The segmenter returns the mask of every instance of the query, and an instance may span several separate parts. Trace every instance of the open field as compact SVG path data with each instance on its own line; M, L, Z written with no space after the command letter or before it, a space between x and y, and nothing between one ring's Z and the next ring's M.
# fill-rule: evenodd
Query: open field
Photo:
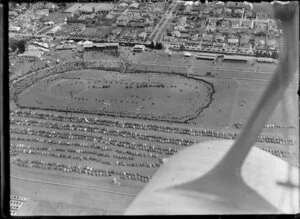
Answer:
M202 110L210 105L213 89L212 85L202 80L196 80L185 78L181 76L171 77L167 75L159 74L144 75L140 74L131 74L121 75L117 73L111 73L103 71L87 70L63 73L58 79L57 77L54 81L44 80L39 82L23 92L19 97L19 105L23 107L72 111L81 111L98 114L121 115L132 117L142 117L148 119L154 119L181 122L197 117Z

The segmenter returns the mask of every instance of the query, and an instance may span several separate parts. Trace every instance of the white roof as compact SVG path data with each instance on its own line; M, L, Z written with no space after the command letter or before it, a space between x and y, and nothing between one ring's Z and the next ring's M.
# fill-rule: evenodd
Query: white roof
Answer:
M139 4L134 2L135 3L130 4L130 8L131 7L137 8L139 5Z
M186 52L185 51L184 56L191 56L192 54L188 52Z
M144 49L146 47L143 45L135 45L134 48L140 48Z
M60 26L56 26L49 31L50 33L54 33L61 29L61 27Z
M193 1L187 1L187 3L186 1L184 5L193 5L194 4Z
M126 3L123 3L119 4L119 7L127 7L129 5Z
M86 41L82 43L84 45L89 44L93 44L93 42L91 41L86 40Z

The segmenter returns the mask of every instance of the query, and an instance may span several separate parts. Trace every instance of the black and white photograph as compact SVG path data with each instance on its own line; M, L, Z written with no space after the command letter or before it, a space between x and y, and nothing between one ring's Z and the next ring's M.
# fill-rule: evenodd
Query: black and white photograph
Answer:
M184 215L234 215L299 214L299 97L297 93L299 89L299 3L295 1L251 2L241 1L127 0L87 1L8 1L7 6L7 32L3 31L7 36L7 64L2 73L8 76L6 100L1 104L7 108L8 138L3 147L8 150L9 212L12 216Z

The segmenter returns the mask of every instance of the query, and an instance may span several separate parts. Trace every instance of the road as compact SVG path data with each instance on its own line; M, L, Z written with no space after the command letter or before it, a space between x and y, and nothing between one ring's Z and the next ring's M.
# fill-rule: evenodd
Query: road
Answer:
M154 42L157 42L157 37L160 33L164 27L167 21L171 19L172 17L172 13L175 8L176 5L178 1L176 0L174 0L169 7L162 18L156 26L149 37L149 39L150 39L154 38L153 39ZM153 35L155 34L156 32L156 34L153 38ZM157 33L157 30L159 28L161 29L159 29ZM160 23L164 22L163 23L163 24Z
M105 190L101 189L93 188L82 186L74 185L70 184L66 184L53 182L38 180L25 178L21 177L16 177L18 176L11 175L11 178L13 178L26 181L41 183L55 185L67 187L78 188L88 190L97 191L102 192L115 194L120 195L134 196L134 197L138 194L125 193L108 190Z

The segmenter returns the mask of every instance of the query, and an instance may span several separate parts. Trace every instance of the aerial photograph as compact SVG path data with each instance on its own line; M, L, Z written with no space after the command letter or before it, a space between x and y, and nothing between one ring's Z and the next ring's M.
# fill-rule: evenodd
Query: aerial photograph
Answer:
M277 67L284 64L284 56L299 50L289 44L293 39L293 27L288 27L270 2L263 3L208 1L148 0L80 1L69 2L36 1L32 2L9 2L9 51L10 171L10 214L14 216L66 215L173 214L182 214L179 210L160 211L175 208L168 201L176 199L158 192L161 196L150 195L151 185L180 185L197 173L209 171L212 160L220 160L233 142L241 141L239 134L244 130L245 135L252 133L247 123L264 93L278 69L284 69L280 76L288 77L292 67ZM238 199L209 194L209 188L203 187L203 193L193 198L202 200L203 207L197 205L203 213L217 213L206 210L211 208L238 213L269 213L275 211L281 213L299 213L299 99L298 94L299 78L298 74L292 74L284 89L278 82L278 91L269 92L269 97L280 96L273 108L266 104L270 113L262 118L263 126L249 146L253 146L242 170L243 182L258 194L252 200L264 199L252 208ZM191 167L194 157L200 164L186 171L182 164L188 161ZM201 185L219 186L208 180ZM155 200L164 204L151 208ZM180 201L188 204L191 200L185 197ZM197 153L189 151L198 144ZM183 213L199 214L198 210ZM279 189L272 193L271 188ZM172 194L177 197L183 193ZM162 188L156 187L155 193Z

